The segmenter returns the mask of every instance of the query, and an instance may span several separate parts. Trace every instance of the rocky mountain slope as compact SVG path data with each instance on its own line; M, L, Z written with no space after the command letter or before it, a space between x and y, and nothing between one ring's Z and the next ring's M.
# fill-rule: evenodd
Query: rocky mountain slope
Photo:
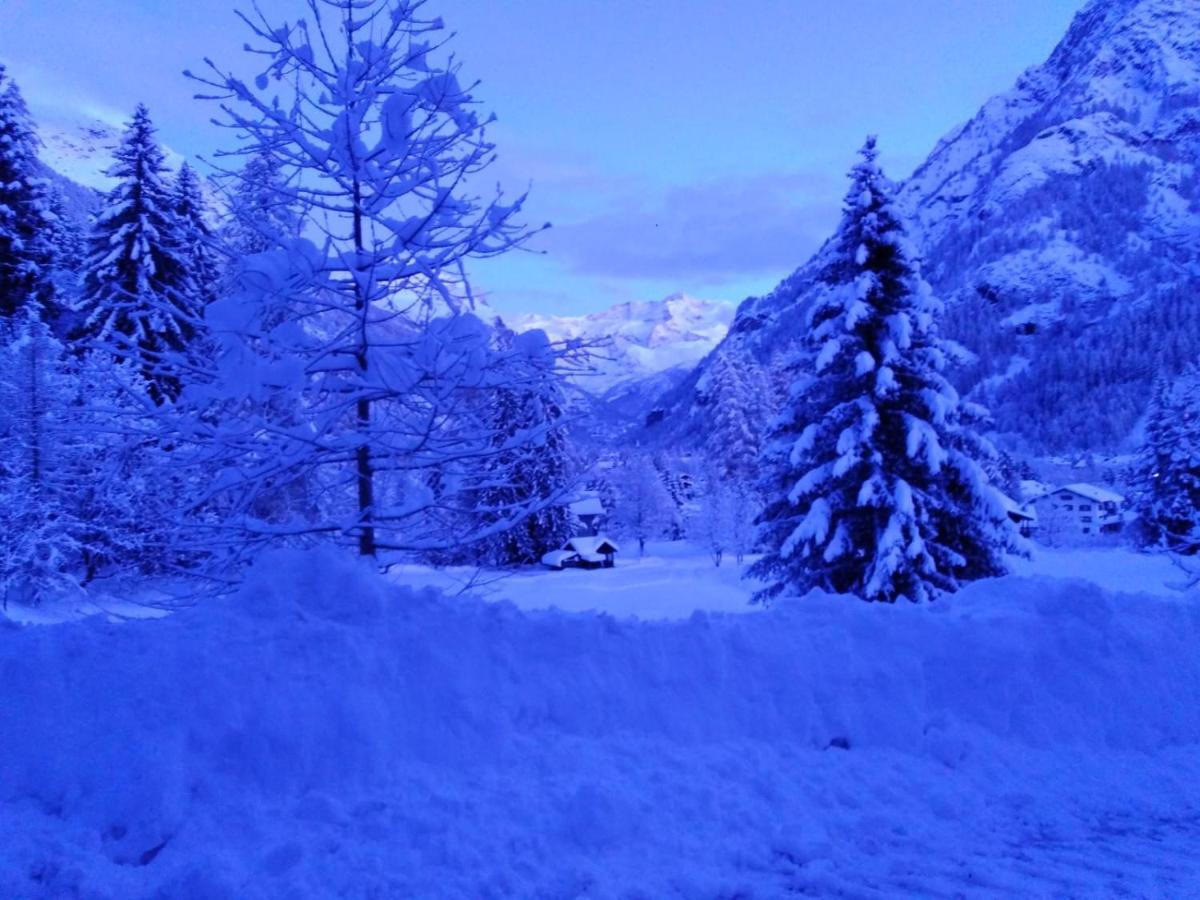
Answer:
M1094 0L1082 10L1048 61L1023 73L1012 90L988 101L973 118L947 135L898 193L926 256L925 274L950 307L946 329L979 356L977 363L959 374L961 385L992 406L998 430L1014 445L1031 451L1114 448L1127 441L1144 409L1148 386L1157 373L1174 374L1200 354L1200 212L1200 6L1194 0ZM744 303L720 352L769 365L802 329L806 299L828 251L824 249L770 294ZM703 366L665 401L676 428L704 429Z

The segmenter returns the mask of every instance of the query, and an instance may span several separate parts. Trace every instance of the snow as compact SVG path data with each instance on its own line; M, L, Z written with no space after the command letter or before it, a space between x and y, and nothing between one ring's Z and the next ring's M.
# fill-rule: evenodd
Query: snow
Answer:
M1153 595L1158 598L1186 604L1200 603L1200 594L1179 591L1179 586L1188 580L1165 554L1137 552L1119 547L1086 547L1052 548L1038 545L1029 559L1014 558L1010 563L1013 572L1022 576L1081 580L1108 592Z
M1194 606L1042 577L979 582L945 603L889 607L815 595L751 615L698 614L673 622L639 622L595 615L520 611L510 604L448 599L383 579L352 560L324 551L274 555L255 568L239 594L161 619L4 628L0 649L0 895L27 898L273 898L283 896L555 897L1010 896L1189 896L1200 881L1200 660L1194 652L1200 629ZM648 560L638 592L678 592L683 556ZM575 585L549 572L566 596Z
M579 499L569 504L570 511L575 517L594 516L603 516L606 512L605 507L599 497L591 496Z
M1119 505L1124 503L1125 498L1121 495L1097 486L1084 483L1075 483L1064 486L1061 490L1066 490L1099 503L1115 503Z
M605 553L612 553L619 552L618 544L603 536L578 536L570 539L566 545L566 549L572 549L585 558L598 557Z
M558 569L563 568L565 562L577 555L575 552L567 550L556 550L545 553L541 559L541 563L549 568Z
M595 612L619 618L633 617L651 620L685 620L697 613L737 613L761 611L748 603L753 583L741 580L745 569L728 561L718 569L701 547L682 542L647 542L645 557L639 557L635 549L617 555L614 568L595 571L566 570L553 572L532 568L502 575L464 567L436 569L418 565L393 566L390 577L406 585L457 593L469 586L470 591L492 602L510 603L525 611L556 609L565 612Z
M1031 506L1026 506L1003 493L998 493L1000 501L1005 510L1010 516L1014 515L1026 520L1037 522L1038 517L1036 509Z
M724 301L699 299L678 293L658 302L630 302L618 304L605 311L583 316L518 315L505 321L518 332L534 329L543 329L555 340L609 341L608 345L597 349L593 372L575 379L578 386L594 394L602 394L618 385L682 367L691 368L712 351L726 335L736 311L734 304Z

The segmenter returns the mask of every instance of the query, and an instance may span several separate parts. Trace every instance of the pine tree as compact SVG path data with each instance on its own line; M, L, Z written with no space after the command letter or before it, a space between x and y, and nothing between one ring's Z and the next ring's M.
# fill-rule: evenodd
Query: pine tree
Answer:
M1156 380L1152 395L1144 439L1137 463L1138 514L1150 541L1172 551L1194 554L1200 546L1200 368L1193 366L1173 385L1162 377Z
M958 350L937 335L939 306L924 281L892 202L891 189L878 165L874 138L867 142L854 169L836 242L837 256L823 275L824 289L808 311L807 349L773 439L771 457L776 473L767 493L770 500L762 518L768 552L750 571L769 585L755 596L763 602L787 590L803 593L813 588L858 595L867 601L926 600L956 589L963 581L1003 573L1005 551L1017 541L999 498L973 456L981 441L966 428L960 399L943 374Z
M208 220L209 212L199 177L188 164L184 163L177 174L172 191L173 211L178 220L183 256L196 291L196 302L201 311L216 299L222 268L215 237Z
M40 316L51 320L57 312L53 305L53 249L48 239L47 226L50 212L47 189L39 171L37 158L38 142L33 124L21 92L4 67L0 64L0 317L11 319L29 303L34 303Z
M498 339L503 349L519 353L529 374L517 382L504 384L487 393L493 402L490 427L497 453L483 464L485 485L478 493L477 515L483 518L481 531L500 530L484 541L481 556L491 564L505 566L537 563L546 552L559 549L572 535L572 522L566 496L573 482L574 468L563 412L564 398L554 365L555 359L544 332L534 331L517 336L500 324Z
M193 368L201 339L201 295L189 271L189 254L165 174L164 153L155 141L155 132L145 105L138 106L115 154L115 165L106 173L118 180L93 228L80 303L81 320L71 339L109 354L119 361L132 360L157 404L175 400Z

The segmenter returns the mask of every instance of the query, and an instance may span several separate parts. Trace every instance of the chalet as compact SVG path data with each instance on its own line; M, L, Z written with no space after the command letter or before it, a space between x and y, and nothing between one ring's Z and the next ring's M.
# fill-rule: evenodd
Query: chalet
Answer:
M580 536L570 539L561 550L552 551L542 556L542 564L553 569L577 568L588 569L613 568L615 555L619 550L618 546L607 537L598 536Z
M1077 483L1054 489L1032 500L1028 506L1036 511L1043 531L1054 537L1074 537L1093 538L1097 536L1120 532L1122 525L1122 509L1125 497L1107 489L1084 483Z

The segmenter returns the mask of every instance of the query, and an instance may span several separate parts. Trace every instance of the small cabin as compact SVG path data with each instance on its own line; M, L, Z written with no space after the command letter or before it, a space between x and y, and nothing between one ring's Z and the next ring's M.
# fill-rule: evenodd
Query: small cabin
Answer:
M1054 489L1027 504L1036 511L1042 524L1056 536L1076 536L1088 539L1119 532L1123 525L1122 510L1125 500L1123 496L1107 489L1084 483L1077 483Z
M559 570L567 568L593 569L613 568L615 564L615 554L620 551L618 545L606 537L597 535L575 537L568 541L561 550L552 551L542 556L542 564L550 568Z

